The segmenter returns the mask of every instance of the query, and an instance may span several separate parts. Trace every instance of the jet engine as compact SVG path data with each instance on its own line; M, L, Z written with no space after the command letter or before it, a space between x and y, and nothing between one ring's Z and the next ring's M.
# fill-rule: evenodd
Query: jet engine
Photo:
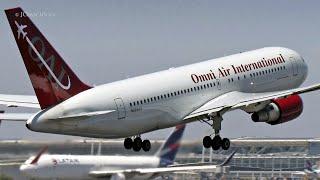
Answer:
M303 109L303 103L301 97L298 95L292 95L285 98L275 99L269 104L266 107L259 111L253 113L251 117L254 122L265 122L269 124L274 125L284 123L292 120L296 118L302 113Z

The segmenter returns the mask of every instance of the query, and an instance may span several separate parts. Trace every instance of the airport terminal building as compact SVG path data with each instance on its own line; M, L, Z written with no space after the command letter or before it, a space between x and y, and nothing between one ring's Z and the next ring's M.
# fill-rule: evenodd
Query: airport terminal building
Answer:
M307 159L314 163L319 159L320 151L320 139L266 139L244 138L240 138L238 139L233 139L232 142L233 148L229 151L237 150L237 155L232 159L231 165L236 167L259 168L265 170L291 170L304 169ZM222 152L217 154L224 154L227 152L220 151ZM212 155L215 156L220 156L218 155Z
M227 151L214 151L202 148L202 143L197 141L183 141L182 146L175 160L179 163L209 162L218 163L223 161L232 151L236 150L237 152L229 165L228 173L224 175L231 179L245 177L257 178L262 177L287 177L302 178L302 176L295 175L295 172L304 170L306 162L309 161L313 164L317 164L320 159L320 139L270 139L266 138L262 139L254 138L238 138L232 140L231 148ZM136 152L124 150L122 140L110 140L102 141L94 139L86 139L84 140L76 140L53 142L49 144L45 142L36 142L20 140L4 140L0 142L0 163L7 162L16 159L26 159L31 155L35 154L42 146L49 145L49 154L93 154L112 155L117 154L140 155L146 152ZM152 150L148 154L154 153L163 141L154 141ZM2 168L0 173L6 173L6 168ZM195 178L204 176L202 173L201 176L191 175ZM212 177L212 174L208 173L208 178ZM189 179L187 175L184 179Z

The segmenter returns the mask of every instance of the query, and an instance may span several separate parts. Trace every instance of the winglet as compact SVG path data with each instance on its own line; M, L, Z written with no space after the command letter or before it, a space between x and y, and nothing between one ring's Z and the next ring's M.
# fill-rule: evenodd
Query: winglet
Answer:
M43 147L35 157L30 164L36 164L42 155L44 153L48 150L48 146L44 146L46 147Z
M232 152L219 166L224 166L230 163L231 160L237 151L236 150Z

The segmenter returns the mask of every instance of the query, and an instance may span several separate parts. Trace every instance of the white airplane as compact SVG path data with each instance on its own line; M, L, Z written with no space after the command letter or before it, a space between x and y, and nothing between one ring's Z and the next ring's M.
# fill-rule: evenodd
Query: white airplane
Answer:
M151 147L149 139L142 141L140 135L147 132L175 126L179 124L197 121L205 121L214 129L214 137L207 136L203 138L203 145L207 148L212 147L215 151L221 147L226 150L230 145L229 139L220 137L221 124L223 114L236 109L240 109L250 114L254 122L263 122L273 125L284 123L293 120L301 114L303 109L303 103L300 94L320 89L320 84L298 88L306 80L308 69L305 60L296 52L290 49L281 47L268 47L202 62L127 79L93 87L87 85L80 80L31 21L28 16L18 16L24 12L21 8L13 8L5 11L14 36L32 83L36 96L10 95L0 95L0 103L9 106L22 106L42 109L34 114L1 114L0 119L7 120L25 120L27 128L33 131L90 137L107 138L125 138L124 143L125 148L137 151L141 149L148 151ZM136 137L133 141L132 136Z
M308 178L315 179L319 179L320 177L320 169L318 165L316 165L318 164L314 165L313 166L311 162L307 160L306 163L305 170L303 171L297 171L293 174L298 175L302 175L307 177Z
M180 146L180 141L186 125L178 125L175 129L162 145L154 156L104 156L82 155L54 155L42 154L46 151L46 147L35 156L30 157L25 163L20 166L20 169L23 173L32 178L59 179L82 179L93 178L130 179L147 179L158 176L175 172L194 172L206 170L214 170L227 164L235 153L234 151L222 164L218 165L209 164L203 165L192 164L192 165L185 164L178 165L174 165L175 156Z

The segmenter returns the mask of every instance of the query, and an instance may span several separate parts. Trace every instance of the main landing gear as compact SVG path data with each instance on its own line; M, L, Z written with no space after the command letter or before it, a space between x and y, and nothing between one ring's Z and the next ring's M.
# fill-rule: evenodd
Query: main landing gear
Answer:
M140 136L138 136L136 137L132 140L132 138L125 138L124 143L125 150L126 149L132 149L137 152L141 150L142 149L147 152L148 151L151 149L151 144L149 140L143 140L143 142Z
M213 121L212 125L210 124L214 130L214 138L213 136L212 140L210 136L205 136L203 139L203 146L206 148L210 148L211 146L213 150L219 150L220 148L220 147L224 150L228 150L230 146L230 141L228 138L224 138L222 139L219 134L219 133L221 129L221 123L223 119L219 112L218 114L214 116L210 115L209 114L208 119Z

